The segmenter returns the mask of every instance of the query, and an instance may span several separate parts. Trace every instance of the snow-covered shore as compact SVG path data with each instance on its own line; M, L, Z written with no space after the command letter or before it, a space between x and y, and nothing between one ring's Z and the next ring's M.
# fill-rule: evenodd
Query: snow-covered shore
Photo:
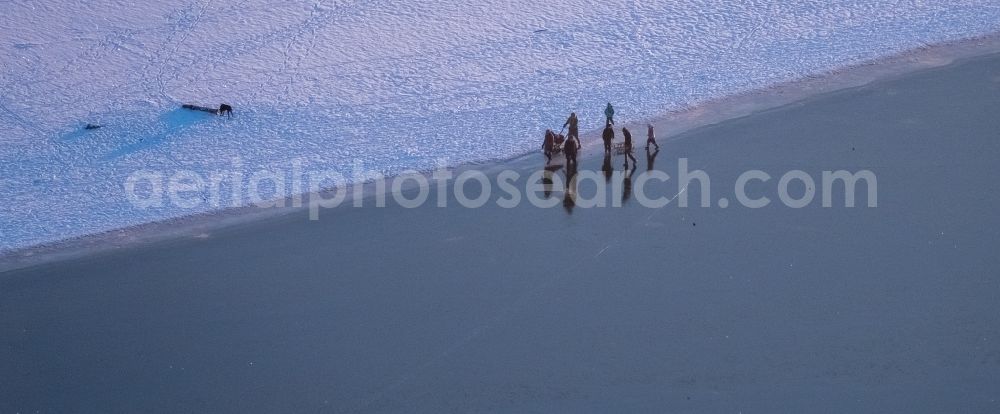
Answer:
M957 61L984 56L1000 52L1000 34L928 47L888 57L876 62L831 72L821 76L797 80L762 90L733 95L704 103L695 107L658 116L649 121L660 132L660 143L666 143L681 138L687 131L810 99L820 95L893 79L921 70L945 66ZM0 272L56 261L68 260L170 239L201 238L227 228L288 215L307 209L311 198L330 198L329 190L319 194L292 195L283 200L284 208L260 207L253 205L226 208L154 221L12 250L0 256ZM520 169L537 164L536 155L529 154L494 163L468 163L449 168L454 176L470 169L496 175L500 171ZM360 187L337 189L347 195L341 205L352 205L356 196L370 199L361 203L367 206L374 204L373 197L391 187L381 188L368 182ZM583 135L584 147L581 157L595 162L601 153L599 131ZM303 207L293 207L296 199L303 200ZM640 131L643 125L630 125ZM396 177L386 177L390 183ZM435 181L428 174L427 181Z
M917 47L1000 31L1000 7L990 0L941 3L884 1L739 3L707 1L603 2L563 0L557 2L505 4L418 4L396 1L271 4L252 0L238 5L173 1L130 5L109 1L51 5L33 2L0 3L0 199L0 252L212 210L214 205L137 209L128 202L122 187L128 175L140 170L170 172L183 169L206 173L230 170L235 158L250 170L286 169L293 160L318 169L338 169L347 174L359 159L366 168L390 174L432 168L441 160L454 164L502 159L536 149L540 130L558 126L569 110L580 112L585 130L599 126L604 102L614 101L623 120L642 120L718 98L888 56ZM236 105L238 115L232 120L193 116L177 109L181 103L216 105L222 101ZM219 207L245 204L249 200L234 196ZM104 125L100 130L81 131L86 122Z

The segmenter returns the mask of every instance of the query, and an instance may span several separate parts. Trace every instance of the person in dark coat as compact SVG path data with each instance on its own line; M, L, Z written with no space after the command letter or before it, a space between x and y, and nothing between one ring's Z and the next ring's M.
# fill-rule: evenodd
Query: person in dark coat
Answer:
M604 130L602 136L606 153L610 153L612 148L612 142L614 138L614 131L610 122L608 122Z
M563 128L566 128L568 125L568 137L574 137L579 140L578 124L578 120L577 116L574 111L570 115L566 122L564 123Z
M571 165L575 166L577 163L577 156L580 146L578 138L571 136L566 139L564 143L563 152L565 155L567 169Z
M613 118L615 111L611 103L609 102L605 110L606 119L606 123L609 124L614 125L614 121Z
M626 157L625 164L625 168L628 169L628 160L630 157L633 162L633 166L637 162L633 154L633 144L632 137L629 130L623 126L622 131L624 138L624 149Z

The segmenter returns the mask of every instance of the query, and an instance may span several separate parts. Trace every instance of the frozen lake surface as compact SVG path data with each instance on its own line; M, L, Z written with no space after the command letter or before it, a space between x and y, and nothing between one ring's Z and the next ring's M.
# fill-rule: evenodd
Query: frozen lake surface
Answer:
M577 208L567 215L561 192L554 193L556 208L502 208L491 202L479 209L434 207L338 208L312 222L305 211L208 231L205 235L145 243L0 274L0 412L419 413L997 413L1000 409L1000 257L996 253L1000 222L999 142L1000 58L998 54L814 97L791 105L685 132L664 145L654 164L640 152L634 197L619 208ZM712 202L729 195L742 171L760 167L775 178L749 187L753 195L775 200L766 208L644 208L638 202L639 183L650 168L674 175L680 156L711 173ZM867 208L861 184L857 208L785 207L778 202L778 176L798 168L816 177L826 168L870 169L878 173L878 208ZM526 177L543 169L540 154L502 164ZM679 192L677 180L644 186L650 198L671 197ZM600 171L602 158L582 157L580 171ZM618 156L610 181L625 185ZM695 184L685 188L695 204L702 190Z

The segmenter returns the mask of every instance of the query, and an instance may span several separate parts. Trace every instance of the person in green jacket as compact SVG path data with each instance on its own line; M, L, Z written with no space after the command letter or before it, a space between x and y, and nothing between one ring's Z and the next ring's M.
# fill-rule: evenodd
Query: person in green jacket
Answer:
M611 103L609 102L605 110L605 114L607 119L606 124L614 125L614 122L613 117L615 112L613 107Z

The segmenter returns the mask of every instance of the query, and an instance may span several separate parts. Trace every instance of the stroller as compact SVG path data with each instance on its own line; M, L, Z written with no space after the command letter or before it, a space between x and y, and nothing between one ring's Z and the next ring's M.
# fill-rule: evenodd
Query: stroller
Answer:
M565 141L566 140L563 134L559 133L554 135L553 154L558 154L562 152Z

